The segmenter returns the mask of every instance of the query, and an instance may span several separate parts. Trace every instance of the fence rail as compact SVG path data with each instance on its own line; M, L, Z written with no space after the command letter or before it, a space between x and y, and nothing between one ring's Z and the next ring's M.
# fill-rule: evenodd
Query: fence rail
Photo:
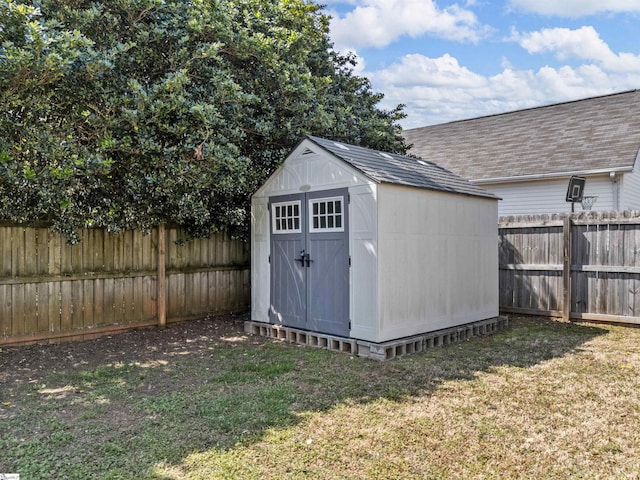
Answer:
M198 239L182 242L184 235L180 229L160 227L145 235L139 231L127 231L113 235L101 229L86 229L81 232L81 243L71 246L62 237L45 227L29 227L0 223L0 345L18 344L90 337L114 331L202 317L212 313L222 313L246 309L249 301L249 266L247 245L220 232L207 239Z
M501 217L499 224L499 299L501 312L539 314L574 319L640 324L640 212L581 212L583 213L508 217Z

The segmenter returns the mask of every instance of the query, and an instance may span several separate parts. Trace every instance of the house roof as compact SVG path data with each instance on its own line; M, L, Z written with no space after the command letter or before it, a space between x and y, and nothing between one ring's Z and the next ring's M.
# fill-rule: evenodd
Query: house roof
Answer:
M413 144L410 154L426 158L463 177L475 182L503 181L568 174L632 170L640 148L640 89L620 93L466 120L406 130L403 134L408 144Z
M377 183L387 183L467 195L491 198L497 198L496 196L432 162L396 154L372 150L367 148L336 142L331 140L313 136L307 136L308 139L336 157L344 161Z

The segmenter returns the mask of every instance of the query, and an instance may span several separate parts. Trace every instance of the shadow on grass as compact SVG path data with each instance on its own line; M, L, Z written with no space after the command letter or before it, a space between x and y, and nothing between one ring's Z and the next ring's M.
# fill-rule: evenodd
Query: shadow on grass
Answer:
M472 379L480 372L489 372L501 366L528 368L545 361L579 351L584 343L608 331L602 328L560 323L537 318L511 317L509 329L496 335L441 347L401 359L382 363L311 348L306 348L242 335L242 318L227 319L223 329L213 328L220 320L172 326L167 337L139 332L120 337L64 346L38 347L51 365L38 373L15 364L22 374L6 378L0 400L5 453L0 460L0 471L21 473L26 478L174 478L170 475L150 473L156 465L164 465L164 473L196 452L224 451L259 441L267 431L296 425L310 412L323 412L343 403L362 404L382 399L394 402L432 394L445 381ZM1 352L2 368L13 368L6 352ZM99 349L103 349L105 359L101 362ZM33 364L43 363L31 357Z

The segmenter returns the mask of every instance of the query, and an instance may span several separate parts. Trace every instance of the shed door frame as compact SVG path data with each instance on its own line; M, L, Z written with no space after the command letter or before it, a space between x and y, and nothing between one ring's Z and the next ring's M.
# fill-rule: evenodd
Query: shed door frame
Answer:
M344 188L270 197L269 204L271 235L271 271L270 275L271 289L269 316L271 322L302 329L348 337L350 329L349 318L349 239L348 188Z

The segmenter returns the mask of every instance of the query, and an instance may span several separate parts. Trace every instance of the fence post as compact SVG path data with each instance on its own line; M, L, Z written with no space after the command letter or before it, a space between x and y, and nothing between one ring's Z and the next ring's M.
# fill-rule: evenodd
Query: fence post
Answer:
M157 285L157 307L158 325L160 329L166 327L166 255L165 251L166 247L166 237L165 224L158 225L158 246Z
M572 223L570 215L568 215L564 218L563 225L563 305L562 314L563 321L570 321L571 305L571 236Z

